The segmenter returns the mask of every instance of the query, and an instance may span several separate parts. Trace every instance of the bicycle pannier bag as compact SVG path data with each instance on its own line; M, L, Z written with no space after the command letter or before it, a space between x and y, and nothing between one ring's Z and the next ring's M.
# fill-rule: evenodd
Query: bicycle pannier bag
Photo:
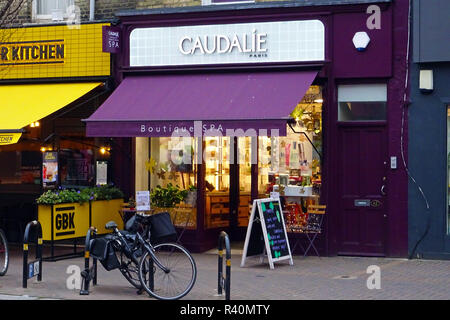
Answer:
M172 242L176 241L176 237L177 235L176 230L171 220L170 214L167 212L163 212L151 216L151 243L154 244L166 242Z
M107 237L102 237L104 238L99 238L91 240L90 249L90 253L92 257L98 259L105 269L108 271L118 268L121 265L117 258L112 245L112 240Z

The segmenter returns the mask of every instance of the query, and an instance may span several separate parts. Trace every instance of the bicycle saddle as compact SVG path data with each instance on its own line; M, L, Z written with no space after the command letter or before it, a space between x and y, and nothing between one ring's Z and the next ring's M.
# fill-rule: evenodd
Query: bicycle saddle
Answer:
M117 228L117 224L113 221L109 221L111 222L106 223L105 228L109 230L111 229L115 229Z

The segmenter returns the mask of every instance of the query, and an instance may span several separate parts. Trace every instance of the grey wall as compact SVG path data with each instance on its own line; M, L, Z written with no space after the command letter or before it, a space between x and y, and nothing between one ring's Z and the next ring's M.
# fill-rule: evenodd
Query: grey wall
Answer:
M447 212L446 208L447 176L447 103L450 103L450 62L445 63L421 64L413 63L411 67L411 99L412 103L408 108L409 127L408 160L410 172L424 192L431 210L426 210L426 203L419 191L418 187L410 178L408 192L409 230L409 248L410 252L425 231L429 220L430 228L427 235L418 247L417 252L424 258L450 258L450 237L447 233ZM421 69L432 69L434 73L434 91L430 94L422 94L419 89L419 71Z
M414 62L427 62L450 61L450 0L413 0L413 19L414 23L413 30L414 39L413 50L413 54Z

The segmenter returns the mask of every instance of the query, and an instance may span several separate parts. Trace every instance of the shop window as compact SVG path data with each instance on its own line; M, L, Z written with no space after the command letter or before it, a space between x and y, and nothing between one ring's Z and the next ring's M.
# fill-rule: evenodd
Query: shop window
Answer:
M95 185L94 158L94 153L92 149L75 150L73 149L63 149L58 153L59 161L59 170L61 186L67 188L77 188L85 186L91 186Z
M40 175L42 156L39 151L2 151L0 154L0 163L2 164L0 167L0 184L6 185L11 184L17 184L40 185Z
M74 0L33 0L33 15L34 19L43 20L49 20L58 21L63 20L68 17L68 9L74 5Z
M197 139L188 137L162 137L160 138L150 138L150 157L146 163L147 174L150 174L150 193L152 209L156 212L168 211L172 216L175 225L182 227L186 226L192 229L196 229L197 209L197 172L196 159Z
M302 100L297 106L291 115L296 120L294 124L288 125L286 137L260 137L258 146L259 158L258 192L261 199L270 196L270 192L279 192L285 201L286 223L293 223L294 213L306 212L308 205L319 201L321 185L322 122L322 103L321 88L313 85ZM290 207L295 209L290 213Z
M364 85L342 85L338 87L338 121L382 121L386 120L387 88L385 84L366 84Z

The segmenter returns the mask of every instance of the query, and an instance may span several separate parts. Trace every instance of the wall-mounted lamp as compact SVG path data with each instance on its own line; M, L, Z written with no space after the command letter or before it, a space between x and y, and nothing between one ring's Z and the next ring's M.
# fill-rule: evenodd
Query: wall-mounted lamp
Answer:
M39 127L40 125L40 124L37 120L36 122L32 122L30 125L30 127L34 128L35 127Z
M432 93L434 89L433 84L433 70L420 70L420 74L419 85L420 90L423 94L427 94Z
M100 147L100 148L99 150L102 155L104 155L110 152L111 148L109 147Z

